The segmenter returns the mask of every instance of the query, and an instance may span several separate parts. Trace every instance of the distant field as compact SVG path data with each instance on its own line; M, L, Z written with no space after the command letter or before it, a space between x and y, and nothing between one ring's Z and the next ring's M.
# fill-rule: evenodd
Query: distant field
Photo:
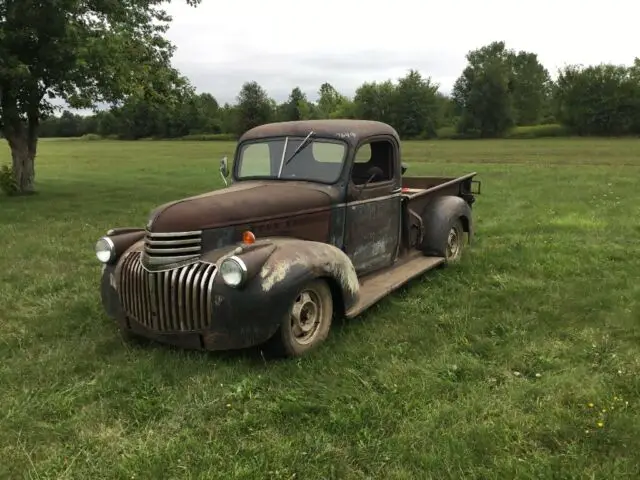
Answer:
M475 207L477 240L459 266L427 274L422 280L389 297L357 320L337 324L322 349L302 360L264 363L254 351L237 354L204 354L125 342L101 310L98 291L100 267L93 254L94 241L111 226L143 226L149 211L159 203L220 187L218 159L233 152L233 143L173 141L125 142L42 141L37 162L37 197L0 199L0 478L206 478L285 479L636 478L640 461L640 189L640 140L526 140L407 142L402 147L411 174L461 174L476 170L483 187ZM0 164L10 161L8 149L0 146Z

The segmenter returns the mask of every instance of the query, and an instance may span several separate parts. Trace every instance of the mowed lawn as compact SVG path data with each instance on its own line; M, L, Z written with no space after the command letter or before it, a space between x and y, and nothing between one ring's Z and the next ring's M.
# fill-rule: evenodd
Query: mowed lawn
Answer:
M232 354L191 352L123 340L113 323L102 312L98 289L100 267L93 253L94 241L113 226L144 226L148 212L159 203L222 186L217 169L220 156L233 154L234 144L213 142L127 142L41 141L37 165L38 196L0 200L0 478L205 478L284 479L637 478L640 448L640 140L544 140L405 142L403 152L412 174L449 175L477 171L483 189L474 208L478 237L460 265L427 274L352 321L336 322L327 343L313 355L300 360L264 361L256 350ZM0 164L10 161L8 148L0 147Z

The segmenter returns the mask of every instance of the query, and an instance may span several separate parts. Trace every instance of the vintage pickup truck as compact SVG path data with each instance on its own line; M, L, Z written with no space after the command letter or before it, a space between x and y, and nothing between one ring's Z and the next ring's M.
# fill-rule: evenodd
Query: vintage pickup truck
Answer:
M356 120L312 120L266 124L248 130L238 141L230 173L225 156L219 168L227 187L162 205L151 213L145 228L114 228L96 242L96 256L102 264L101 295L104 308L124 332L191 349L225 350L264 345L285 356L301 356L326 339L334 317L354 317L409 280L435 267L459 260L466 238L470 244L474 230L471 207L477 194L475 172L458 177L406 177L398 134L391 126L380 122Z

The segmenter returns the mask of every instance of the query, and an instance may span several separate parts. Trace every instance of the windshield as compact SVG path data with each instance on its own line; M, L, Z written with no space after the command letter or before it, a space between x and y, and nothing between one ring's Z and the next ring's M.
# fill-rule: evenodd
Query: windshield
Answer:
M237 162L237 178L266 178L314 181L324 183L334 183L339 177L342 169L346 151L345 143L328 140L311 138L307 145L291 157L305 138L291 137L281 138L249 143L242 146ZM283 154L286 143L286 150Z

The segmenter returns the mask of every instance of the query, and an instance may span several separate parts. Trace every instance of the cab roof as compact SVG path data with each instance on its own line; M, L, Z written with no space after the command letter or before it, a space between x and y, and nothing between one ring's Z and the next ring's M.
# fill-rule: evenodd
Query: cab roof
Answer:
M306 137L311 130L319 137L333 137L347 141L353 145L358 144L362 139L377 135L389 135L393 137L400 143L399 135L395 129L386 123L368 120L344 119L326 119L322 120L305 120L270 123L255 127L245 132L237 141L254 140L282 136L293 136Z

